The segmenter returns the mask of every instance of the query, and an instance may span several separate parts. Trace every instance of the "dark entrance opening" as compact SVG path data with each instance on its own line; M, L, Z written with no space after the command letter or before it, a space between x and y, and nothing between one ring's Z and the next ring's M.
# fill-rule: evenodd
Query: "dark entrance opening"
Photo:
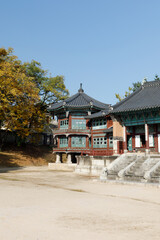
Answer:
M71 160L73 164L76 164L77 162L76 156L80 155L80 153L76 153L75 155L74 152L71 156Z
M144 148L146 147L145 135L140 135L141 147Z

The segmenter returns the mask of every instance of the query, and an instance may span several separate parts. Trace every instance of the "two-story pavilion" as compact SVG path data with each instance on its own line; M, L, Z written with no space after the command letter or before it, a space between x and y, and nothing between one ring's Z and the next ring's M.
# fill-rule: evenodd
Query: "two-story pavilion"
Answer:
M111 109L111 107L107 108L109 109L102 110L99 112L86 116L86 119L89 120L89 123L91 127L91 144L92 154L90 155L96 156L100 156L113 155L113 122L110 116L109 112Z
M103 148L107 148L107 141L104 134L97 132L98 135L94 138L92 136L92 125L93 123L93 128L97 126L101 129L105 130L109 124L107 126L107 118L103 116L100 117L98 121L97 118L91 122L88 117L101 111L102 110L108 111L111 105L100 102L85 94L81 83L80 88L76 94L70 97L64 101L51 105L49 108L50 113L57 116L58 120L58 130L54 131L54 136L57 140L57 148L54 148L53 151L56 155L56 162L61 162L62 153L67 153L67 162L72 163L76 162L76 155L84 154L93 155L93 150L94 144L98 146L98 145L102 144ZM111 145L111 138L110 140L110 147Z
M123 100L119 103L114 106L112 113L117 120L122 124L123 128L123 143L124 151L143 151L150 152L148 151L156 152L160 152L160 81L154 81L150 82L145 83L133 93L128 97Z

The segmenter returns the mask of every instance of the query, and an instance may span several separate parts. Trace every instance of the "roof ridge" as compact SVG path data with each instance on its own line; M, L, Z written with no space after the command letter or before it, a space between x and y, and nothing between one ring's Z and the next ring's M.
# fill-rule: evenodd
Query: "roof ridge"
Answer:
M83 98L84 96L87 97L91 98L91 100L95 100L94 101L105 105L109 107L111 104L107 104L97 100L84 93L83 94ZM85 100L87 100L86 97Z
M158 86L156 85L160 86L160 81L158 80L153 80L155 81L151 81L144 83L143 87L147 87L156 86L154 85Z
M72 101L77 98L80 94L79 92L75 94L70 97L67 98L66 101L68 103Z
M91 97L84 93L82 94L81 94L84 99L89 103L91 102L92 99ZM91 100L90 100L86 98L90 98Z

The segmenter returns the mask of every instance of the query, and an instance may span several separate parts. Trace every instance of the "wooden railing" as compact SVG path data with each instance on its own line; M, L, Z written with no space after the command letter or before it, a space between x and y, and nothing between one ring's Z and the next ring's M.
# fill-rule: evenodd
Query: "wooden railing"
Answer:
M87 154L91 156L109 156L113 155L114 152L112 148L111 150L89 150L86 154L86 152L82 150L81 153L81 155Z
M114 152L113 149L104 150L106 149L100 150L95 150L84 148L86 149L78 148L69 148L65 147L67 148L55 148L54 147L53 152L69 152L67 153L77 152L81 153L81 156L85 155L94 156L109 156L113 155Z
M53 134L66 133L91 133L91 130L89 129L59 129L52 131L55 133Z

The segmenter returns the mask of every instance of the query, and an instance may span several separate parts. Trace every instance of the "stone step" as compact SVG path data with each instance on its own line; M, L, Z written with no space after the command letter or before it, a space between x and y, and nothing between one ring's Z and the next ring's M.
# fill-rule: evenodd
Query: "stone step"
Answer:
M154 174L152 175L150 176L152 177L160 177L160 174Z
M157 167L156 172L160 172L160 168L158 168Z
M141 182L143 178L138 176L128 176L128 175L123 178L125 181L132 181Z
M117 177L117 175L108 175L107 178L109 180L115 180Z
M160 178L152 178L147 181L150 183L160 183Z

